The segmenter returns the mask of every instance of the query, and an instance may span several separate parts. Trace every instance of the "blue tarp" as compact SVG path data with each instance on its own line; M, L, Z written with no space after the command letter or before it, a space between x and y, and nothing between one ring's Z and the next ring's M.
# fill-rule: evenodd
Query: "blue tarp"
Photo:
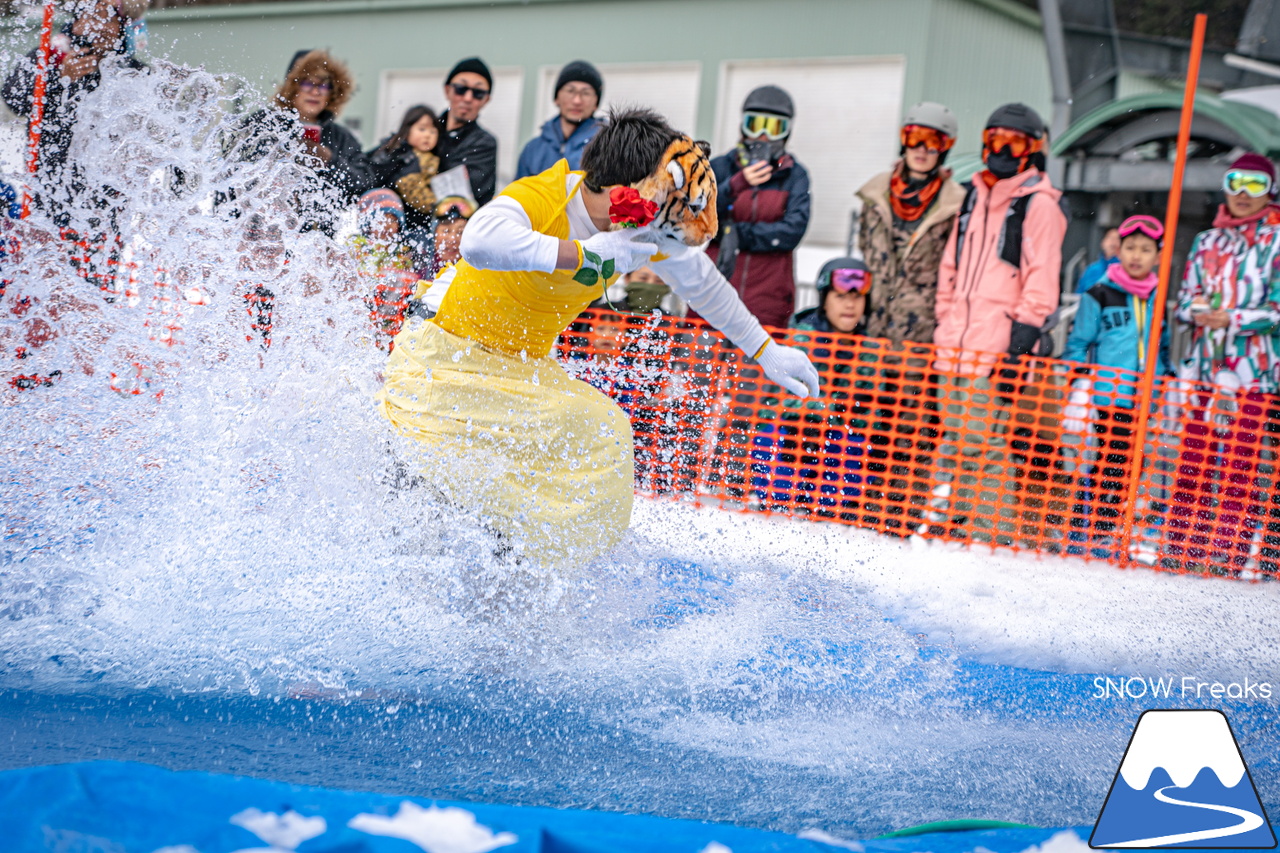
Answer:
M869 853L957 853L983 848L992 853L1018 853L1045 842L1059 831L1051 829L1013 829L940 833L833 846L784 834L725 825L635 815L450 802L290 785L266 780L191 772L175 772L135 762L91 762L0 771L0 847L13 853L56 850L110 853L225 853L253 850L257 853L410 853L421 850L430 853L618 853L622 851L709 853L865 850ZM1087 839L1086 828L1075 831Z

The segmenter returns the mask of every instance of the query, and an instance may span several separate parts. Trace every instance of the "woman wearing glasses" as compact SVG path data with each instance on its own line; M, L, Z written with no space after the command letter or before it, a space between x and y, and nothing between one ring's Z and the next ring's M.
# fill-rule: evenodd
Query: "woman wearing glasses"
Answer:
M950 110L941 104L924 102L909 109L900 130L900 158L891 170L869 180L857 193L863 205L859 226L859 248L877 282L877 301L867 320L866 335L900 343L904 341L931 343L936 325L935 308L938 277L942 253L965 193L943 165L957 136L958 122Z
M1011 391L1019 370L1004 365L994 381L989 377L1006 355L1050 355L1041 344L1041 329L1060 302L1061 247L1067 226L1060 191L1053 187L1045 170L1048 130L1040 116L1029 106L1014 102L995 109L983 129L983 169L974 176L942 254L935 305L937 360L934 366L949 401L994 393L993 416L979 442L971 442L969 430L945 430L942 441L933 443L937 480L920 533L930 532L930 522L959 526L978 504L980 490L960 482L993 478L1020 483L1027 457L1018 453L1005 460L1003 449L1010 446Z
M751 313L765 326L787 328L795 307L793 252L806 232L810 214L810 181L806 170L786 149L794 115L794 105L788 93L775 86L763 86L752 91L744 101L740 143L731 151L710 161L717 181L720 237L708 250L723 275L728 278Z
M229 141L228 155L247 161L259 160L272 155L282 144L296 138L303 154L298 161L314 178L295 195L303 230L320 230L332 237L341 212L374 185L372 171L358 141L351 132L337 122L337 116L354 91L354 83L346 65L321 49L295 53L285 78L276 91L271 109L262 109L245 119L243 136ZM218 204L234 201L235 192L218 197Z
M285 80L278 89L275 100L276 107L295 112L300 122L304 148L313 156L317 174L330 185L340 190L350 202L372 187L372 172L356 137L336 120L354 90L354 82L346 65L322 50L298 51L295 55Z

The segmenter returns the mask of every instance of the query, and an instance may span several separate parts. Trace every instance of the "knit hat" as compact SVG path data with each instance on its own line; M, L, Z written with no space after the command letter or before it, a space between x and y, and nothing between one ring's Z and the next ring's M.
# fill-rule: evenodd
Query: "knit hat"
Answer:
M1275 166L1270 159L1260 154L1249 152L1240 156L1229 166L1228 171L1237 170L1263 172L1270 177L1272 186L1271 195L1274 199L1280 190L1276 180L1277 175Z
M553 100L565 85L571 82L582 82L591 86L595 91L598 100L602 98L603 79L599 71L590 63L584 60L576 60L564 66L557 79L553 93Z
M485 79L491 90L493 86L492 75L488 66L479 57L470 57L459 61L450 71L444 80L447 85L460 73L468 72L477 74Z
M358 207L360 224L363 229L376 220L379 215L392 212L403 226L405 217L403 203L397 193L387 188L379 188L367 192L360 197Z

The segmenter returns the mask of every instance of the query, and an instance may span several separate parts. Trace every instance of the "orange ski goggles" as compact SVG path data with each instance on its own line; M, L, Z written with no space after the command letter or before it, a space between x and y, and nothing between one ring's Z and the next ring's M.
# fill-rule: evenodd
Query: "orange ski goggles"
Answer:
M935 128L918 125L906 125L901 128L900 135L900 142L905 149L912 149L923 145L930 152L944 152L950 150L955 142L954 138Z
M983 134L983 143L985 148L994 153L1006 148L1014 158L1021 158L1039 152L1043 146L1043 139L1037 139L1019 131L1008 128L995 127L984 129Z

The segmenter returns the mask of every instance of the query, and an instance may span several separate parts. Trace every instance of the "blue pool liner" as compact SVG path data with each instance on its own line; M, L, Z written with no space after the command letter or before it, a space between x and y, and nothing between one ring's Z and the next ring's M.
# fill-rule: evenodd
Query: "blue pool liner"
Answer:
M491 849L505 853L613 853L624 850L645 853L746 853L859 850L869 853L967 853L983 848L991 853L1021 853L1044 843L1062 829L1018 828L932 833L864 841L829 839L832 843L732 825L614 813L453 802L291 785L267 780L196 772L176 772L141 763L103 761L23 768L0 772L0 830L6 851L86 850L137 853L232 853L248 849L265 853L482 853ZM1073 829L1080 838L1088 838L1088 827Z

